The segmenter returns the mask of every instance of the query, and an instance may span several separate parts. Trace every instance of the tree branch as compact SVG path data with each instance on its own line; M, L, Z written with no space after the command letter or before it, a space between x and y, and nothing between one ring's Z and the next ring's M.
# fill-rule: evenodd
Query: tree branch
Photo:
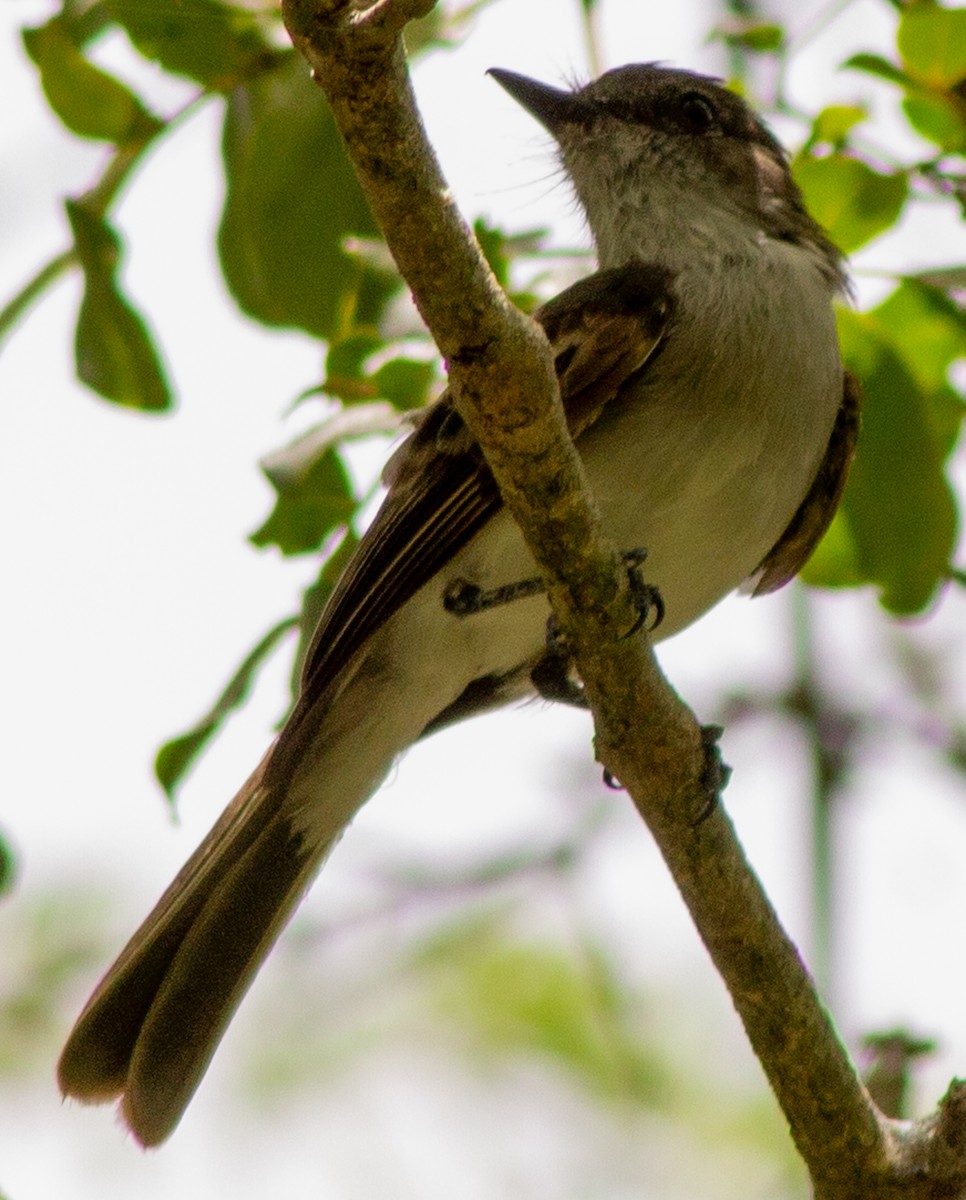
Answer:
M963 1095L952 1092L931 1122L912 1129L883 1119L872 1104L815 993L810 978L749 865L722 806L698 822L707 797L701 778L706 762L699 725L661 675L645 635L624 637L636 620L620 556L602 534L600 519L563 420L549 348L541 331L507 302L455 206L420 121L407 74L401 35L407 20L430 11L434 0L282 0L288 32L327 94L372 211L449 368L451 389L547 582L549 597L570 644L595 717L597 757L627 787L663 854L715 964L727 985L822 1200L957 1194L915 1189L925 1174L947 1186L966 1180L963 1154L954 1136Z
M664 682L643 638L623 639L637 619L619 554L604 537L579 458L567 434L549 349L542 330L510 304L491 273L469 228L456 210L416 110L395 21L389 19L398 6L382 1L364 10L344 0L285 0L282 11L291 35L324 88L371 207L397 263L448 366L451 387L462 414L482 446L508 508L520 524L548 584L551 601L573 646L597 716L598 751L621 742L629 726L619 710L629 711L625 678L645 672L649 682L649 710L657 714L648 729L666 728L652 754L655 768L677 770L694 798L704 763L699 730L691 715ZM416 16L428 6L419 0L409 0L397 10ZM581 657L593 656L597 668ZM616 703L608 698L617 687Z

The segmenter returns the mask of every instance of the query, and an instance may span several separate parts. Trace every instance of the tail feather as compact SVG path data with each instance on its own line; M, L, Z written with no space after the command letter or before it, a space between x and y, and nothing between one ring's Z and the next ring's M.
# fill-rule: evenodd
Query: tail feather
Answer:
M264 784L268 755L200 845L95 990L71 1034L57 1067L62 1093L90 1103L122 1096L121 1111L139 1142L153 1146L168 1136L180 1119L236 1007L313 874L326 847L308 847L281 811L283 789Z
M317 850L308 850L301 835L293 833L286 818L272 821L223 879L196 917L166 972L133 1047L121 1105L125 1120L143 1145L156 1145L168 1136L182 1116L236 1008L316 870L320 856Z
M385 638L340 675L334 686L303 697L272 747L98 985L70 1035L57 1068L62 1093L92 1104L120 1097L122 1115L142 1145L156 1145L173 1131L198 1085L238 1003L331 846L384 777L400 750L412 742L434 714L453 700L451 679L431 672L401 684L387 673L394 637L406 643L409 632L386 629ZM387 703L385 697L407 696L405 703Z

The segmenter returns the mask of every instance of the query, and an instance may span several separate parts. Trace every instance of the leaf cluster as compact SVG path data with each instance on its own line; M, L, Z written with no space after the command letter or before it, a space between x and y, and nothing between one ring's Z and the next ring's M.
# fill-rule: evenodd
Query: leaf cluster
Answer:
M945 472L963 420L963 391L954 384L954 368L966 353L963 262L953 260L946 270L906 273L899 266L885 278L892 290L868 313L840 312L840 330L844 360L862 382L865 418L857 457L840 513L802 577L813 584L846 587L875 584L884 607L901 616L922 612L952 576L958 521L957 502ZM718 28L717 37L731 49L734 68L746 75L750 63L770 59L779 80L774 110L804 123L804 141L791 164L810 211L845 253L859 256L872 242L897 229L916 207L966 211L966 10L943 7L934 0L916 0L900 7L896 24L894 60L874 53L857 53L842 63L843 69L874 77L898 111L896 126L923 151L903 158L873 141L878 134L867 101L828 104L813 116L797 112L784 95L784 74L799 45L780 27L749 17Z

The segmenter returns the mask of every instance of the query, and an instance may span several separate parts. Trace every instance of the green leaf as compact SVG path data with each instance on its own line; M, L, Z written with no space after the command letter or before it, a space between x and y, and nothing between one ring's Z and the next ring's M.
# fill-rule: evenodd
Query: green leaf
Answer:
M421 407L426 403L430 389L437 379L435 363L400 357L383 364L373 375L378 394L388 400L398 411L405 411Z
M804 194L807 206L835 243L846 253L851 253L896 223L910 189L906 176L901 172L885 175L877 172L860 160L838 154L831 154L820 158L808 156L797 159L794 164L795 177Z
M276 485L277 495L275 506L265 523L251 535L250 540L257 546L275 544L286 556L317 550L332 532L347 522L355 512L356 502L345 469L337 453L328 447L307 471Z
M510 266L520 258L538 253L546 239L548 232L544 229L533 229L515 234L509 234L500 227L491 225L484 218L477 218L473 227L474 233L493 273L503 290L510 290Z
M331 342L326 357L326 377L323 387L325 392L349 403L375 399L377 392L365 369L366 361L384 345L383 339L375 332L361 331Z
M373 235L376 230L324 97L310 79L303 62L292 53L285 58L284 65L231 91L222 139L227 181L227 196L218 239L222 267L234 297L245 312L266 324L301 328L326 340L342 336L344 313L354 306L364 272L361 264L343 251L342 242L352 234Z
M886 321L880 323L874 311L868 314L840 313L840 329L844 359L861 379L863 391L863 424L856 458L842 504L842 519L847 525L858 576L879 586L883 605L893 612L906 615L923 611L946 576L956 535L956 509L951 491L942 471L948 444L935 431L929 391L921 387L891 338Z
M5 839L0 838L0 896L8 894L13 888L17 875L17 868L16 857L11 847Z
M867 118L867 110L860 106L833 105L825 108L817 115L813 123L812 131L806 144L806 150L818 145L825 145L839 149L846 140L852 129Z
M119 144L149 136L164 126L154 118L126 86L88 61L73 42L61 18L56 17L43 26L23 30L23 40L28 53L39 69L43 90L51 107L67 128L80 136Z
M342 332L378 329L386 313L389 300L404 288L404 282L382 237L367 237L352 235L343 240L342 251L359 266L360 272L354 292L347 293L342 306ZM410 320L412 334L425 337L425 330L415 315Z
M144 57L157 62L168 72L189 77L213 90L226 91L262 69L278 56L262 35L257 12L212 0L106 0L113 21L123 27L134 46Z
M858 565L858 552L846 516L846 510L843 503L815 551L799 574L801 580L811 586L831 588L853 588L870 582Z
M439 5L434 5L426 14L407 23L405 41L407 57L413 59L430 49L453 47L456 43L456 32L448 16Z
M290 490L303 481L326 449L331 448L337 451L339 446L348 439L398 433L401 422L398 412L387 401L376 401L371 403L340 407L289 444L266 455L261 461L262 470L277 491Z
M966 9L943 8L929 0L916 0L903 7L897 34L897 45L904 64L917 79L937 88L951 88L966 77Z
M959 436L966 406L950 383L950 372L955 363L966 358L966 314L939 288L912 278L903 282L874 312L877 327L886 335L921 389L925 414L943 457L951 452Z
M509 247L509 239L502 229L490 225L482 218L478 218L474 221L473 230L482 251L500 287L506 290L509 286L509 269L512 256Z
M770 53L783 47L785 37L784 31L780 25L752 20L745 21L735 17L726 27L719 28L713 35L729 46L739 48L757 53Z
M783 46L785 38L784 31L780 25L771 23L760 23L751 26L742 33L741 42L747 49L759 52L766 52L778 50Z
M437 48L450 48L456 46L467 33L478 13L496 1L494 0L472 0L458 7L453 5L435 5L424 15L411 20L406 24L405 43L407 57L411 60L430 49ZM581 0L586 6L592 7L598 0Z
M217 732L230 714L241 706L247 697L258 671L274 650L279 641L299 622L293 617L282 621L271 629L247 656L211 709L192 729L164 744L158 752L154 763L155 775L170 801L174 800L175 791L194 761Z
M897 66L881 56L868 53L859 53L847 59L843 66L847 68L852 68L899 85L904 88L915 85L915 81Z
M593 1090L654 1105L666 1089L666 1072L641 1038L637 1007L629 1001L627 985L619 980L602 954L589 945L578 955L549 946L512 940L493 915L458 923L429 940L414 957L415 968L436 971L440 982L438 1006L442 1018L477 1038L484 1054L529 1052L550 1059Z
M116 279L121 250L120 239L106 221L75 201L66 200L66 208L74 237L75 250L84 274L85 285L75 333L75 362L79 379L106 399L124 406L149 411L167 410L172 406L172 397L156 350L143 320L119 290Z
M907 71L877 56L864 54L854 56L844 65L855 67L899 85L906 93L903 105L908 121L920 134L949 152L960 152L966 145L966 96L962 93L966 77L966 10L955 11L941 8L926 0L905 5L899 28L899 44Z
M910 124L924 137L933 142L946 152L956 153L966 149L966 106L951 96L917 94L908 96L903 102L903 107Z
M58 17L64 24L67 34L74 45L81 49L88 45L112 26L112 20L107 8L107 0L91 0L91 2L78 2L78 0L66 0L61 3Z

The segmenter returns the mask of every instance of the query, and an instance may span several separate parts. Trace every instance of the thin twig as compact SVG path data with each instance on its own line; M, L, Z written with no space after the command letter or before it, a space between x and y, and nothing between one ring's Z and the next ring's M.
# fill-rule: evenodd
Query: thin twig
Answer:
M80 261L73 247L58 254L48 261L0 311L0 342L10 333L20 318L35 301L59 278L64 275Z
M193 97L168 118L156 122L136 140L117 146L101 176L77 199L90 213L104 217L145 153L159 137L169 132L183 121L208 97L209 93L203 92ZM80 265L80 260L74 247L70 247L53 256L20 290L0 311L0 344L13 329L17 322L51 285L73 268Z

